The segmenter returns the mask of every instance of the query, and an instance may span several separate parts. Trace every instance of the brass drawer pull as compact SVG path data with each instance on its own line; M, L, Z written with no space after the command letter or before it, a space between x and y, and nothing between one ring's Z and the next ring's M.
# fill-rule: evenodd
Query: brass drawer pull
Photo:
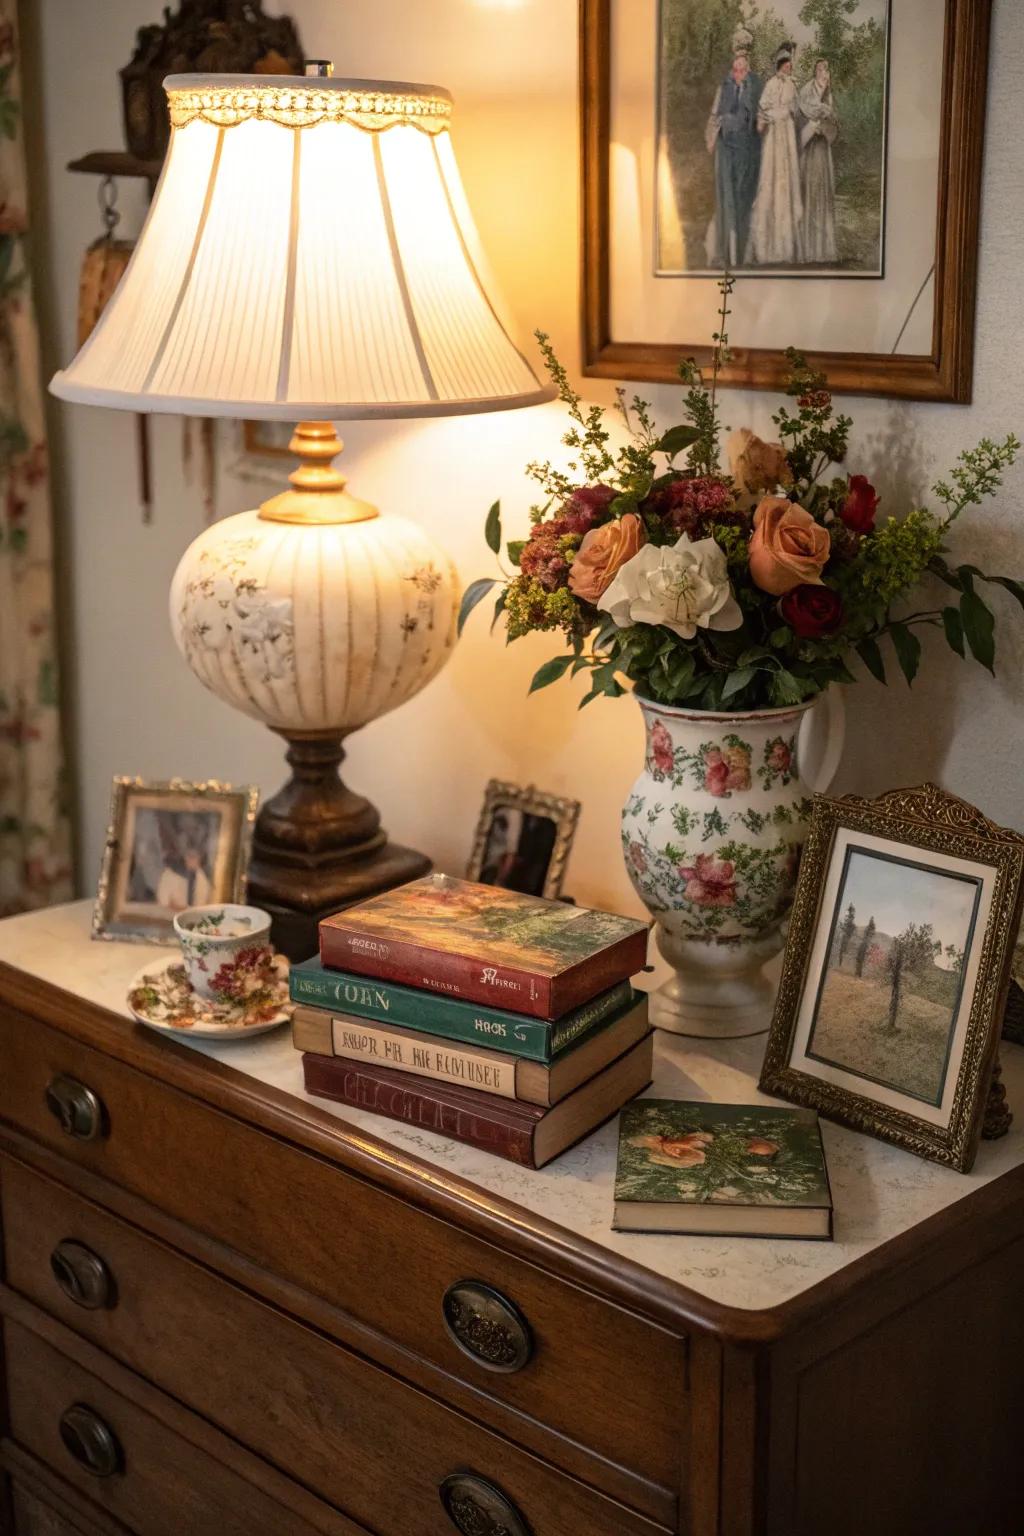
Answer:
M84 1309L93 1310L114 1307L116 1299L116 1290L112 1275L103 1260L85 1245L73 1240L63 1240L55 1247L50 1260L51 1270L58 1285L67 1298Z
M84 1141L96 1140L106 1132L106 1118L103 1104L96 1094L85 1085L66 1075L59 1075L50 1082L45 1093L47 1107L60 1124L65 1134Z
M439 1489L442 1504L451 1523L464 1536L531 1536L530 1528L515 1507L498 1488L483 1478L470 1473L454 1473L443 1479Z
M61 1440L72 1458L89 1474L98 1478L110 1477L122 1470L123 1456L119 1442L113 1432L97 1412L85 1404L78 1403L70 1407L62 1414L59 1424Z
M530 1327L517 1307L498 1291L482 1282L465 1280L452 1284L445 1293L442 1304L444 1322L449 1334L458 1347L478 1364L493 1372L512 1373L525 1368L533 1353L533 1341Z

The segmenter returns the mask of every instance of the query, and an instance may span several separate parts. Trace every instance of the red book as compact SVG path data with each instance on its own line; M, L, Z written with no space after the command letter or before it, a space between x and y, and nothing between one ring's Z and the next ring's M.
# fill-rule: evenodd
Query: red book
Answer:
M546 1020L555 1020L642 969L646 963L648 924L629 918L435 874L387 892L321 921L320 950L323 965L499 1007Z
M539 1168L598 1127L649 1084L652 1073L653 1030L647 1036L551 1109L376 1066L306 1053L302 1059L307 1093L385 1116L428 1131L436 1132L527 1167Z

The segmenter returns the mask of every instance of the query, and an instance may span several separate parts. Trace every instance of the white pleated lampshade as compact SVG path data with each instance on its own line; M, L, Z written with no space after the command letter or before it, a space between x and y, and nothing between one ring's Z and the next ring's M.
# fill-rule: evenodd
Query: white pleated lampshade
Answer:
M332 79L181 75L166 80L173 131L162 176L135 254L97 328L69 367L54 378L51 390L65 400L142 411L289 420L458 414L531 405L552 397L511 339L462 188L450 138L451 98L435 87Z

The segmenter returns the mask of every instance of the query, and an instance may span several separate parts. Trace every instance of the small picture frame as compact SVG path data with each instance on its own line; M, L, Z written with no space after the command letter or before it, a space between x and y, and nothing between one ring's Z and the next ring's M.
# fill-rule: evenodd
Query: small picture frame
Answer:
M781 981L760 1082L761 1089L965 1173L974 1162L999 1042L1020 915L1024 839L931 783L920 788L895 791L874 800L817 797L793 907Z
M467 872L467 879L554 900L561 895L563 879L581 808L580 802L539 791L531 785L525 788L493 779L487 785Z
M243 901L258 798L258 788L211 781L195 783L179 779L161 782L118 776L113 781L109 823L93 919L93 938L174 945L173 919L176 913L191 905Z

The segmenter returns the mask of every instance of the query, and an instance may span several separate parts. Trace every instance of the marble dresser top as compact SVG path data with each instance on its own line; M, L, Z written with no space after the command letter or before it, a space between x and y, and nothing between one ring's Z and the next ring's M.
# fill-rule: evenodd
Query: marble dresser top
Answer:
M1009 1135L996 1143L982 1143L973 1172L964 1176L921 1160L881 1142L824 1122L823 1131L835 1206L834 1243L614 1233L610 1228L618 1127L612 1121L538 1173L448 1140L365 1112L311 1098L304 1092L299 1054L292 1048L287 1028L261 1036L233 1042L189 1041L191 1048L322 1109L397 1150L414 1155L721 1304L743 1309L766 1310L780 1305L1024 1161L1024 1048L1003 1045L1004 1080L1016 1119ZM0 960L124 1017L126 1029L138 1029L124 1007L128 984L142 965L166 957L166 948L90 940L91 902L85 901L0 921ZM766 1037L715 1044L659 1035L650 1096L730 1102L774 1102L755 1090Z

